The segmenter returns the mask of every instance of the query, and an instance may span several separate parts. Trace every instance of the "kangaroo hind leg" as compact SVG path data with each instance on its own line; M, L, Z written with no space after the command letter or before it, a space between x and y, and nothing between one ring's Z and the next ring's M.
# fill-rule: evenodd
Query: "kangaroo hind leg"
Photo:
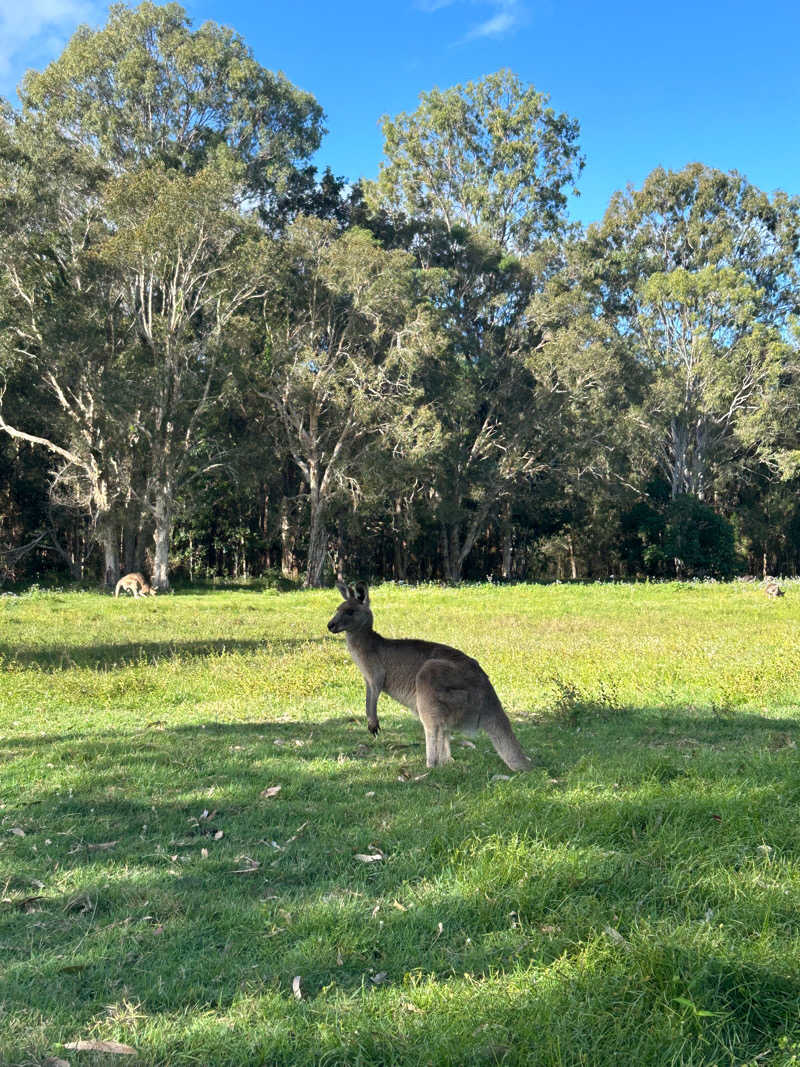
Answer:
M427 766L432 767L451 761L450 742L446 708L441 701L432 672L426 670L427 665L418 673L416 681L416 708L425 732Z

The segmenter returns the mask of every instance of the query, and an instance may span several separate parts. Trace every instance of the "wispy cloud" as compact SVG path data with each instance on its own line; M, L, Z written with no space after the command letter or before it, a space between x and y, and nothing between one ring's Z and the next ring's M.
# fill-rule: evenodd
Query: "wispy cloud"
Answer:
M43 66L57 55L80 22L97 21L99 7L94 0L0 0L0 90L10 91L14 84L29 67Z
M515 10L506 9L473 27L465 36L464 40L470 40L478 38L499 38L505 36L520 23L520 13L515 4Z
M494 13L470 27L460 39L458 43L487 38L499 39L508 35L525 21L526 11L522 0L416 0L416 7L427 13L432 13L451 6L469 4L471 8L480 7L494 9Z

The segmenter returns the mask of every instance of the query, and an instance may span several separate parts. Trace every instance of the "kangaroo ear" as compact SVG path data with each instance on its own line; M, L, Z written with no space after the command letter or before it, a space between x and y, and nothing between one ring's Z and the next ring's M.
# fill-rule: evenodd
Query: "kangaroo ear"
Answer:
M369 596L367 584L360 582L355 585L355 597L358 601L366 606L369 604Z
M342 581L336 581L336 588L340 593L343 599L347 600L350 595L348 588Z

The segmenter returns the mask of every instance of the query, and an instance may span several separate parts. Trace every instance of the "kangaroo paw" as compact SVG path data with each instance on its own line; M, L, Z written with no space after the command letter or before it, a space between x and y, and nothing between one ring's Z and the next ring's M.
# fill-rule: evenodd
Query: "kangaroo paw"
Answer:
M374 736L379 732L380 727L377 719L374 723L368 722L367 724L369 732Z

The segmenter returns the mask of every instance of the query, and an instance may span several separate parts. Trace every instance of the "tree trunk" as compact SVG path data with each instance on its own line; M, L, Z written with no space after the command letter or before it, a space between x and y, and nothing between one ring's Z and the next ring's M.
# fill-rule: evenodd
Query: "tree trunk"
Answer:
M281 546L281 572L283 577L293 579L297 577L297 567L294 554L295 536L289 517L289 507L287 499L283 497L281 501L280 516Z
M309 536L306 574L304 584L306 588L321 588L327 545L327 532L319 505L312 505L311 521Z
M104 584L109 588L114 589L120 576L119 544L120 538L120 532L118 524L109 518L102 521L98 531L98 538L103 547L104 557Z
M567 542L569 554L571 573L571 578L576 581L577 578L576 561L574 551L574 544L571 531L567 536Z
M153 587L161 593L169 590L168 568L169 564L169 550L172 515L172 500L166 488L160 487L157 492L155 506L154 559L152 582Z

